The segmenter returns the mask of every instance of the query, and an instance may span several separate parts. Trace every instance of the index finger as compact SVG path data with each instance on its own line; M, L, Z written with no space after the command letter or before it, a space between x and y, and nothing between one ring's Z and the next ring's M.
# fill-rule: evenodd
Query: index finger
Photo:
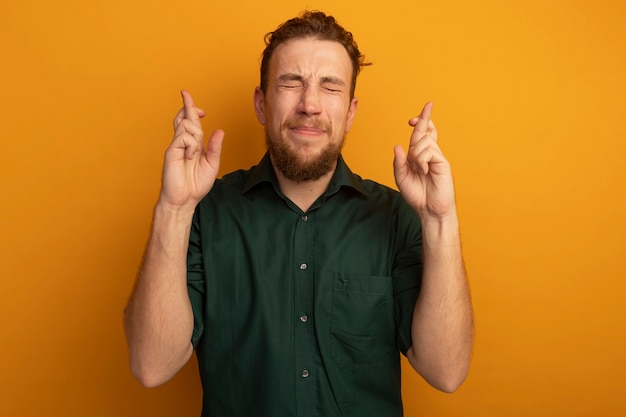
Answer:
M186 90L182 90L181 95L183 99L183 103L184 113L183 117L192 121L195 122L199 121L200 117L198 110L195 105L192 97L190 93Z

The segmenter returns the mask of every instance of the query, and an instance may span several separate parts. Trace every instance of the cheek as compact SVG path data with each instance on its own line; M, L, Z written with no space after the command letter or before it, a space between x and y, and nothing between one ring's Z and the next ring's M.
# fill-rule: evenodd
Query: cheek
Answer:
M334 124L338 126L346 126L348 122L349 111L348 107L343 105L343 103L336 103L332 108L332 119Z
M280 124L284 122L288 117L290 113L288 110L288 103L284 100L278 100L274 103L273 110L271 113L271 119L276 123Z

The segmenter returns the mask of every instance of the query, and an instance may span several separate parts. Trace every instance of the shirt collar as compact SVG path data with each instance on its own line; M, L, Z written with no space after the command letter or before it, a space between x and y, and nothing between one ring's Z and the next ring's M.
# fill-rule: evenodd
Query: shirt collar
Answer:
M343 187L348 187L353 189L366 196L368 193L359 180L361 179L351 171L340 154L338 159L337 166L328 188L324 194L329 196L337 192ZM244 194L263 182L268 182L272 184L276 190L279 190L278 182L269 155L267 151L256 167L252 168L251 173L243 188L242 193Z

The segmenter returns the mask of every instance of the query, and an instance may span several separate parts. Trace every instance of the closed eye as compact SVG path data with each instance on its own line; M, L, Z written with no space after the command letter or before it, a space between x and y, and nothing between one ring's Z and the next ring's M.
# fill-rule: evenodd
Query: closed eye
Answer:
M340 79L336 77L323 77L321 81L321 87L330 92L342 92L345 87L345 83Z
M304 81L301 76L297 74L288 73L281 75L278 79L278 86L282 88L289 89L295 89L304 86Z

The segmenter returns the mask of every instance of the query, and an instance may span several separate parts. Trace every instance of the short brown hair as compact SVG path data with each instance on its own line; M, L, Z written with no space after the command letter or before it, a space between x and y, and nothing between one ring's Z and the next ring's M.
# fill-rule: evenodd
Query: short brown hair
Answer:
M362 67L371 64L364 61L364 57L353 38L352 33L347 31L336 22L335 18L320 11L304 11L297 17L291 19L281 24L276 30L265 35L265 41L266 47L263 53L262 57L260 73L260 87L264 94L267 90L269 65L273 53L277 46L292 39L309 38L334 41L338 42L345 47L352 63L353 70L351 84L350 96L353 98L356 86L356 79Z

